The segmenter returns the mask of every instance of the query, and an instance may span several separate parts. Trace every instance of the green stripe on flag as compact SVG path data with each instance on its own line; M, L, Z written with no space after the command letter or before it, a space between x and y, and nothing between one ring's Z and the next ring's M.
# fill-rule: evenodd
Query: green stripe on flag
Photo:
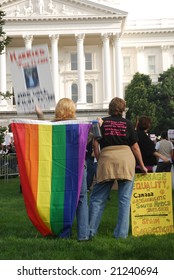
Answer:
M64 220L64 202L65 186L66 164L66 126L64 125L54 126L53 124L52 129L52 186L51 199L50 220L52 231L57 234L59 234L63 228Z

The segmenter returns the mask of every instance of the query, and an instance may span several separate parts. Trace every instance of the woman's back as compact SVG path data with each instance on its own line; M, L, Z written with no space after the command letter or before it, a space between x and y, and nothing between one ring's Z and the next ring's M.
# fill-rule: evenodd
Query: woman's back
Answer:
M149 137L146 133L145 131L141 130L137 130L138 140L138 142L141 152L144 164L147 166L153 166L157 164L156 156L154 155L155 149L155 145L154 143Z

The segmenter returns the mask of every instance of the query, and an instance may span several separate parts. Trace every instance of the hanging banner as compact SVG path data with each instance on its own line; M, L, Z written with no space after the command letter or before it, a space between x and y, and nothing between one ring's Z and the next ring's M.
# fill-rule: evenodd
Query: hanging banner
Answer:
M172 193L172 180L170 172L166 173L150 173L146 175L140 174L136 174L133 191L131 205L132 232L132 235L137 236L148 234L155 234L159 235L162 234L173 233L173 216Z
M49 58L49 54L47 45L38 45L40 46L35 46L30 50L23 48L19 48L8 51L8 56L10 63L15 98L17 113L26 113L35 112L35 106L37 105L43 110L53 108L55 107L55 97L52 80L50 68Z
M53 122L25 120L14 120L11 125L14 137L14 141L16 149L19 169L21 186L27 212L29 217L33 224L43 236L54 235L60 237L66 237L70 231L74 220L78 203L81 188L84 169L88 133L91 126L90 122L77 121Z

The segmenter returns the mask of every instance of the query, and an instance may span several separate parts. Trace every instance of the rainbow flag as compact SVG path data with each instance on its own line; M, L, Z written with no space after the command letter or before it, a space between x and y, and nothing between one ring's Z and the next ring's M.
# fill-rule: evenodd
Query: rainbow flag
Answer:
M23 195L27 212L29 217L33 224L42 235L55 235L61 237L65 237L71 228L74 220L82 182L88 133L91 126L91 122L85 122L76 120L72 121L53 122L34 120L13 120L11 124L17 156Z

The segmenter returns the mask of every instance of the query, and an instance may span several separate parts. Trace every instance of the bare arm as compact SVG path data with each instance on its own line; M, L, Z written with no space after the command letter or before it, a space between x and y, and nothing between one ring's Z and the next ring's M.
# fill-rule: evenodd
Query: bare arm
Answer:
M99 144L97 140L93 139L93 146L95 158L97 159L98 162L100 152L100 148Z
M155 155L156 157L161 159L165 162L169 162L169 159L158 152L157 151L153 153L154 157Z
M41 109L40 109L36 104L35 109L38 119L44 120L44 115Z
M99 123L100 126L102 126L103 122L102 118L98 117L97 119Z
M144 170L144 173L147 173L148 171L143 162L143 161L140 149L138 143L134 143L131 147L131 149L135 157L139 163L139 164L141 168L143 172Z

